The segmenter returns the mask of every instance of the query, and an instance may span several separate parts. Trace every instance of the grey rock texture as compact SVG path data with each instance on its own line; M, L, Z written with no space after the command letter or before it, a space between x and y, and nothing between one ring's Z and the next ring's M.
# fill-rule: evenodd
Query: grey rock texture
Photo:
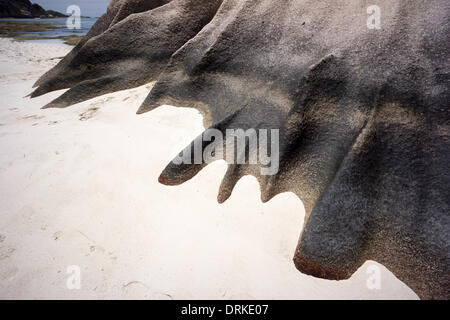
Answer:
M375 260L383 264L424 299L450 299L450 230L449 65L449 29L450 3L445 0L418 1L376 0L381 10L381 29L368 29L366 8L374 1L354 0L338 1L310 0L198 0L146 1L118 0L111 2L108 10L82 42L58 65L39 80L33 96L64 88L71 89L45 107L65 107L105 93L134 87L155 80L156 84L137 113L144 113L165 104L199 109L204 116L205 126L222 130L235 128L280 129L280 172L273 176L260 176L259 165L230 165L219 191L219 203L229 198L237 181L245 175L254 175L260 182L263 202L282 192L293 191L305 204L306 218L294 259L297 269L309 275L334 280L348 279L366 260ZM172 161L160 176L160 183L177 186L196 175L206 164L177 165Z

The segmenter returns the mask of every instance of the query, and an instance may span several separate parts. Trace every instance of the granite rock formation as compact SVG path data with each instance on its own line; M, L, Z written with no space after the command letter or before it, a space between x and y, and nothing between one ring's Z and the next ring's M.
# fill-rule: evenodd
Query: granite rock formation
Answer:
M65 17L66 15L60 13L55 11L49 10L48 11L41 7L40 5L32 3L28 0L0 0L0 18L44 18Z
M204 117L205 126L222 131L232 128L280 129L280 171L274 176L262 176L257 165L230 165L219 191L220 203L229 198L238 180L245 175L253 175L260 181L262 200L266 202L281 192L294 192L305 204L306 218L294 259L297 269L307 274L331 280L347 279L367 260L374 260L383 264L424 299L450 298L450 185L449 34L450 3L445 0L418 1L375 0L381 11L381 29L369 29L367 8L375 1L355 0L158 0L113 0L107 11L81 43L63 60L37 82L33 97L61 89L71 89L45 107L65 107L107 93L157 81L138 113L148 112L163 104L200 109ZM172 161L161 175L160 182L176 186L195 176L206 164L179 165Z

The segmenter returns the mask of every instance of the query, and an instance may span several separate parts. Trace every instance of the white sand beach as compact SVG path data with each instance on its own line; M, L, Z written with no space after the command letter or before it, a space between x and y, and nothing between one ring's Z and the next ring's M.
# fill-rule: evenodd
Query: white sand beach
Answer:
M418 299L417 295L384 267L372 261L366 262L350 280L338 282L318 279L302 274L296 270L292 259L304 219L302 203L294 194L281 194L265 205L260 200L259 185L254 177L246 177L239 182L231 198L222 206L215 201L226 166L224 162L215 162L189 182L177 187L168 187L158 183L158 176L172 158L203 130L202 117L196 110L164 106L143 115L136 115L137 108L149 92L151 85L107 95L64 109L39 109L62 93L58 91L33 100L24 97L31 92L33 83L69 51L70 47L58 43L16 42L9 39L0 40L0 299L324 299ZM67 287L67 268L74 265L81 268L81 288L72 290ZM367 287L368 269L373 264L382 270L380 288L372 290Z

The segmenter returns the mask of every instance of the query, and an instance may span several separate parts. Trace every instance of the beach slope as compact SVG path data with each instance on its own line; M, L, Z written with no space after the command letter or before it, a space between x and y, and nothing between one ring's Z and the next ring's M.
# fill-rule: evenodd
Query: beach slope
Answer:
M338 282L318 279L299 273L295 268L292 259L304 218L301 201L292 193L281 194L266 204L261 204L259 186L254 178L246 177L239 182L230 200L221 206L215 201L220 180L226 170L226 163L218 162L209 166L193 179L181 186L169 187L159 184L156 178L170 160L194 138L204 130L201 115L195 110L165 106L136 117L136 108L146 97L151 85L107 95L64 109L39 109L62 93L57 92L31 100L24 97L31 92L33 83L69 51L70 47L60 44L18 42L0 38L0 274L0 299L128 299L412 299L418 299L416 295L381 265L368 261L348 280ZM74 286L73 277L75 270L80 270L80 287ZM380 273L379 286L371 286L378 269Z

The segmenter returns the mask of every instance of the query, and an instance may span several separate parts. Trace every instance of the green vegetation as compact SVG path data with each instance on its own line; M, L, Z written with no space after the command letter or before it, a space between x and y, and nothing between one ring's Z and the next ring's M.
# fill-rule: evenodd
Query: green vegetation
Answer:
M62 29L62 27L58 28L54 24L48 23L42 23L11 21L4 21L0 20L0 36L5 37L13 37L17 34L21 33L42 32L58 29Z

